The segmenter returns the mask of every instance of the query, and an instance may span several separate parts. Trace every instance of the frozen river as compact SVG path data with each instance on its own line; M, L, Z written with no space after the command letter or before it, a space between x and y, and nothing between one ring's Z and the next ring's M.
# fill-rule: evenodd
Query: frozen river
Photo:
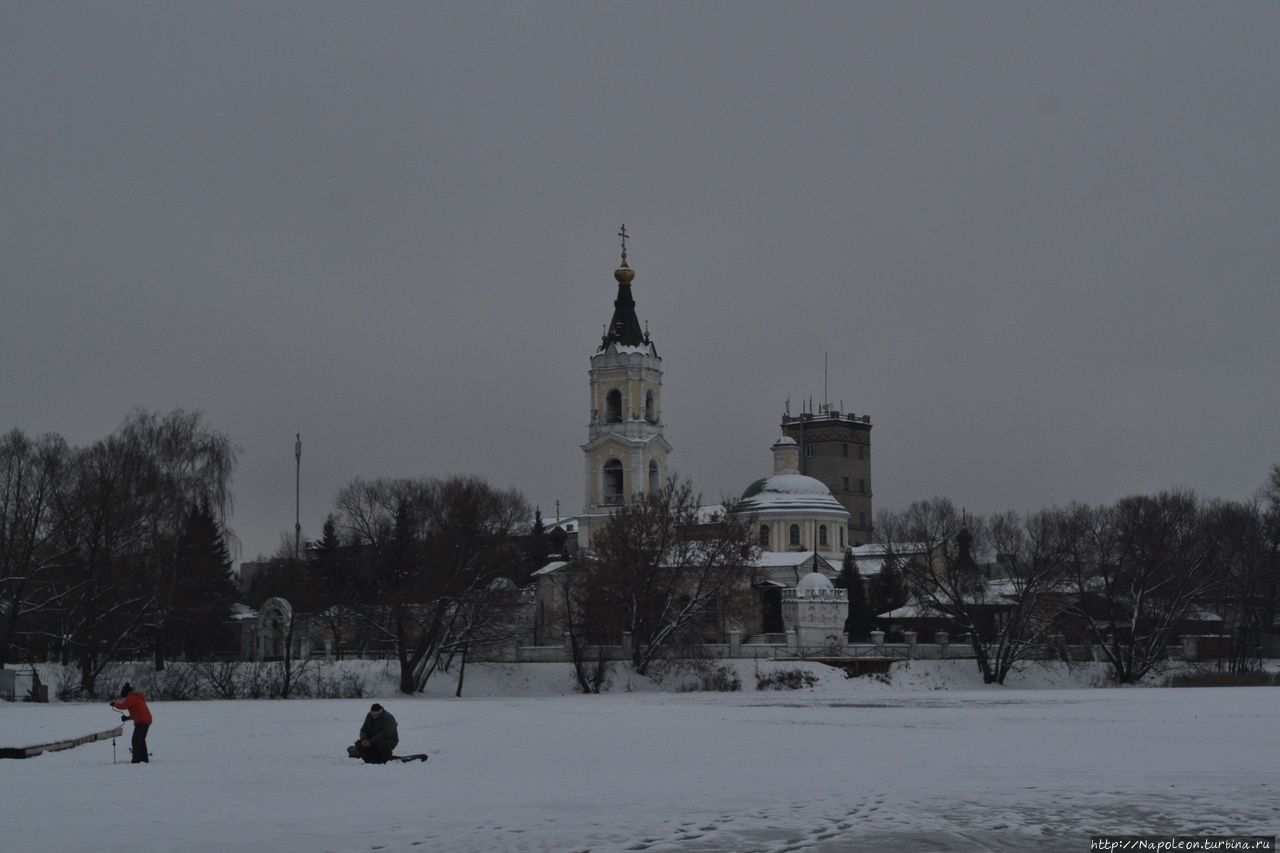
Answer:
M1090 833L1276 834L1280 825L1280 688L1116 689L718 693L627 693L509 698L385 698L383 703L400 720L401 752L430 752L427 764L366 766L345 757L370 699L155 703L150 766L113 765L110 741L23 761L0 761L4 849L19 851L374 851L606 851L1087 850ZM104 705L0 706L0 746L109 728L117 719ZM118 752L127 761L127 730Z

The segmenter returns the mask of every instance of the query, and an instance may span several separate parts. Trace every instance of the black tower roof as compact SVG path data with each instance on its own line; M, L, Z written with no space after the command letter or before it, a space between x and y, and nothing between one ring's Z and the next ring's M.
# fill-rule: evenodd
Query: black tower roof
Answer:
M612 318L603 336L599 350L605 350L610 344L637 347L650 344L649 333L642 328L635 311L635 303L630 286L636 274L627 264L625 225L619 235L624 238L621 264L613 276L619 285Z
M640 346L648 342L637 316L630 283L635 273L624 265L615 272L615 278L618 282L618 290L612 318L602 340L601 350L613 343L626 346Z

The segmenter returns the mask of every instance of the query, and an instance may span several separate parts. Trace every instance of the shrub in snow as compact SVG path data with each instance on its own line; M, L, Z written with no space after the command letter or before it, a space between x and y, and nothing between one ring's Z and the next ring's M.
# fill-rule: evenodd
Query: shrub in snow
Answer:
M770 672L760 672L756 673L757 690L794 690L813 687L819 682L819 678L814 674L798 668L796 669L777 670Z
M680 692L708 691L713 692L736 692L741 690L742 684L741 679L737 672L727 666L720 666L701 674L699 681L682 683L679 688Z
M1239 672L1235 673L1212 671L1189 671L1170 676L1163 684L1167 687L1236 687L1259 686L1280 686L1280 673L1257 671Z

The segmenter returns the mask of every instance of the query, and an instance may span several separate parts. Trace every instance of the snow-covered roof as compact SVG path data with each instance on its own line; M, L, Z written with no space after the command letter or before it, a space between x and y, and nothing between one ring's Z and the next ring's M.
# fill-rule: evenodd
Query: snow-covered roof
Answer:
M569 561L553 561L532 573L532 577L546 576L554 573L569 565Z
M651 343L645 343L638 345L627 345L615 343L610 345L612 349L619 354L626 355L636 354L647 355L656 355L656 350Z
M253 608L241 603L236 603L231 605L229 615L232 620L243 620L256 618L258 612Z
M1221 616L1209 610L1201 608L1193 608L1188 612L1184 618L1187 621L1214 622L1223 621Z
M712 505L702 506L697 509L697 522L701 524L709 524L721 520L725 514L725 507L721 504L716 504Z
M812 563L821 569L834 570L834 566L828 560L812 551L804 552L781 552L761 551L751 565L761 568L793 568ZM817 564L813 562L817 557Z
M895 543L891 547L881 544L869 544L852 547L854 563L861 576L878 575L883 571L887 553L891 550L895 557L915 556L928 553L928 548L918 543Z
M897 619L940 618L945 616L930 604L918 602L918 599L913 598L905 604L893 610L877 615L876 618L890 620Z

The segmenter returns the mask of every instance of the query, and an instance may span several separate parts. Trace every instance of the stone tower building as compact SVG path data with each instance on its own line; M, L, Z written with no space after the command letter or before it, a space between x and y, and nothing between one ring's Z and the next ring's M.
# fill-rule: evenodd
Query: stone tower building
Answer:
M855 546L870 543L872 532L871 425L870 416L841 412L830 406L819 406L819 413L808 412L795 416L784 414L782 421L782 434L795 440L800 448L800 472L828 484L832 494L849 512L849 543Z
M808 648L843 642L843 624L848 610L847 593L842 589L836 589L829 579L820 573L814 572L802 577L795 588L782 590L783 619L789 630L796 630L798 645Z
M585 502L578 528L579 548L589 548L591 536L613 509L634 498L660 490L668 475L668 456L672 449L663 434L662 409L662 363L646 329L640 326L631 289L635 274L627 263L625 226L622 230L622 261L614 276L618 288L612 318L590 362L590 414L588 441L581 446L585 457Z

